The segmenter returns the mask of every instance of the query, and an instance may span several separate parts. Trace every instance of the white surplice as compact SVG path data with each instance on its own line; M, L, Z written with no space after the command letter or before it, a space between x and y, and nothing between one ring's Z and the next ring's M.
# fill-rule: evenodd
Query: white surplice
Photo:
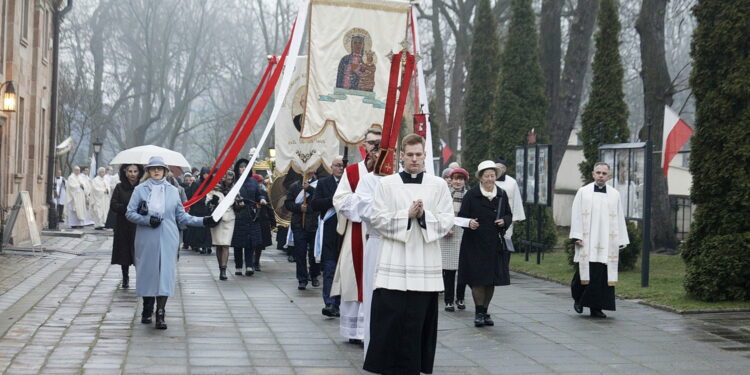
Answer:
M359 208L357 208L355 195L359 190L362 179L368 173L365 163L362 161L351 167L358 169L357 188L350 183L349 166L344 172L332 200L338 217L337 232L343 236L342 244L331 290L331 296L341 295L340 312L340 334L344 337L351 339L364 339L365 332L364 313L360 299L360 292L356 277L357 271L355 267L352 249L354 223L361 223L361 238L356 240L361 240L363 261L366 256L366 226L362 221Z
M496 185L506 192L513 219L513 222L518 222L526 220L523 204L523 198L521 195L517 182L513 177L506 175L504 181L496 181ZM510 239L513 234L513 224L511 224L506 231L505 236L506 239Z
M110 185L105 179L104 177L98 176L91 182L92 189L90 197L92 215L95 227L103 227L106 221L109 209L111 193Z
M370 323L372 299L374 284L375 273L380 257L381 235L371 224L372 203L374 194L381 177L371 172L360 178L356 193L347 203L346 209L350 211L356 211L367 229L367 238L363 263L363 299L362 303L364 339L364 352L366 355L370 337Z
M381 178L374 197L371 218L372 225L382 236L381 252L375 276L375 289L384 288L392 290L438 292L443 290L441 251L439 241L452 227L454 223L453 203L447 185L443 179L430 175L424 174L421 184L412 183L404 184L399 173ZM419 225L418 220L409 218L408 211L413 202L419 199L423 200L425 228Z
M610 185L606 185L606 193L594 193L594 182L579 189L573 201L570 233L569 238L583 240L583 246L576 246L574 261L579 264L579 269L581 284L586 285L590 282L589 263L594 262L607 264L608 285L616 285L618 278L619 249L629 244L624 212L619 192Z

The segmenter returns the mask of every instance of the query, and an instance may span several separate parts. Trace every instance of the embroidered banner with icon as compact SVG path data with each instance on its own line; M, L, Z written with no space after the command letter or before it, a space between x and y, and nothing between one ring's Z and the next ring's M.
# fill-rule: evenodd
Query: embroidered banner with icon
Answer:
M281 98L277 96L276 100L284 100L275 127L275 147L276 151L275 170L278 174L285 174L290 167L299 173L316 169L321 165L328 169L339 149L339 142L332 127L327 128L318 136L312 139L300 139L300 132L304 115L305 97L307 78L307 56L300 56L297 61L290 85L285 98Z
M304 118L301 129L301 137L312 139L323 134L327 127L332 127L341 141L352 144L360 142L366 129L374 125L382 125L388 87L390 61L387 56L403 49L402 42L406 41L410 5L409 1L379 0L312 0L309 30L309 60L306 102Z

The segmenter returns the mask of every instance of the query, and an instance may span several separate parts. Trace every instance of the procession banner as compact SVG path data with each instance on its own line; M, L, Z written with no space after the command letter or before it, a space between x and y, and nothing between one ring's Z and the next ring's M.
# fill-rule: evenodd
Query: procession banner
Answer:
M311 139L323 134L327 127L332 127L341 141L351 144L361 143L365 130L374 125L382 125L388 86L390 61L387 55L400 51L407 37L410 3L405 1L385 0L312 0L309 28L309 64L306 103L301 137Z
M325 128L321 134L315 138L301 139L300 133L305 103L305 95L307 88L307 56L299 56L297 61L290 85L285 97L280 97L280 89L277 93L276 102L283 102L275 126L275 143L276 155L275 172L282 174L286 173L290 167L300 174L304 172L317 169L322 164L327 170L338 152L340 143L332 127Z

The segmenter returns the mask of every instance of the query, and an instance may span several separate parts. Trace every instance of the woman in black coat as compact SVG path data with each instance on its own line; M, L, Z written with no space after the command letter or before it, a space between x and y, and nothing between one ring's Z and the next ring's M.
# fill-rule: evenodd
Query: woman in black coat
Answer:
M258 263L259 261L260 253L256 251L262 247L262 234L260 224L257 219L258 217L257 205L266 203L265 196L261 191L257 181L253 177L246 178L235 200L234 208L235 212L235 225L231 245L234 249L235 271L235 275L243 275L243 265L245 276L252 276L255 270L256 252ZM241 159L236 162L234 167L235 175L240 176L242 175L249 162L247 159Z
M495 325L487 311L487 309L494 293L494 286L510 285L509 268L510 255L505 246L503 235L512 222L512 216L506 193L494 184L498 173L493 161L485 161L480 163L476 175L480 180L480 184L471 189L464 195L460 211L457 216L469 220L468 230L464 230L460 248L458 273L459 284L468 284L471 288L476 308L474 326Z
M115 223L113 241L113 248L111 264L117 264L121 265L123 278L122 283L122 288L129 288L129 267L134 264L134 244L136 228L136 224L129 222L125 216L128 204L134 189L144 174L144 168L140 165L130 164L121 166L119 172L120 181L113 190L110 203L110 212L116 216Z
M202 254L211 254L212 250L212 241L210 229L202 227L188 227L183 234L183 241L194 250L198 251ZM203 167L200 172L200 178L193 183L185 192L188 199L192 198L193 195L202 193L198 189L203 182L209 177L210 171L209 167ZM189 213L194 216L207 216L211 214L211 210L207 206L205 197L204 197L191 206Z

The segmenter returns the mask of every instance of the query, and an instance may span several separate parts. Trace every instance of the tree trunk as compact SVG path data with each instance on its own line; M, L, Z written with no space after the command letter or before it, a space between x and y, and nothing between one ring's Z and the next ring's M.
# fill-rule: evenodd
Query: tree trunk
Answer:
M591 39L594 28L600 0L579 0L570 29L570 39L567 50L558 95L551 103L552 117L549 129L553 145L551 159L552 172L551 181L555 181L564 154L580 108L581 98L584 78L589 65Z
M458 22L459 20L458 32L455 36L456 44L453 69L451 73L451 91L450 95L451 99L450 103L448 125L450 137L447 141L452 150L458 150L458 135L459 129L463 128L464 108L464 103L463 99L466 89L466 60L469 55L469 50L472 38L471 25L472 15L476 5L476 0L466 0L459 5Z
M450 139L450 130L447 125L446 106L446 91L445 86L446 82L445 59L444 45L440 27L440 23L442 0L435 0L433 3L433 8L431 20L431 25L433 37L433 44L431 50L431 62L433 71L435 75L435 83L433 95L434 107L430 113L431 125L436 128L441 139ZM433 139L433 142L437 141Z
M640 37L642 69L641 74L644 90L644 125L652 125L651 136L655 156L652 161L652 221L651 230L654 249L675 249L677 244L674 232L674 225L671 221L671 208L669 202L667 180L662 174L660 151L663 132L664 105L672 105L673 89L666 61L665 50L665 19L667 0L643 0L641 10L636 25L636 29Z
M560 85L561 63L562 52L561 29L561 17L563 0L543 0L541 9L540 32L540 61L546 81L546 92L547 96L552 103L558 96ZM554 107L550 105L547 115L546 123L549 125L551 121Z

